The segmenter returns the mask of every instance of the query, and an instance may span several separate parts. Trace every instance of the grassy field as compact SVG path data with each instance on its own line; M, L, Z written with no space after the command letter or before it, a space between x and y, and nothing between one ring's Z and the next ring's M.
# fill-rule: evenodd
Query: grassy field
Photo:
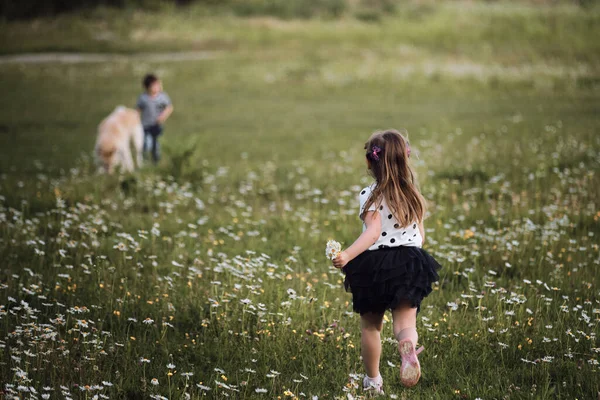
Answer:
M244 398L347 398L362 396L359 319L342 284L343 277L324 257L325 242L332 237L348 246L360 232L357 194L369 181L363 162L363 143L374 129L406 127L418 156L412 160L429 207L426 248L443 264L440 283L425 301L417 323L422 344L422 380L414 389L401 388L391 324L386 321L381 369L387 397L402 399L595 399L599 394L600 248L600 68L597 36L599 13L561 6L540 8L459 3L432 8L415 7L372 24L355 19L287 21L206 14L200 9L188 13L119 15L110 10L2 25L0 52L50 51L127 52L208 50L214 56L203 61L152 62L0 64L0 347L0 380L5 398ZM132 175L98 176L92 158L96 124L118 104L134 105L145 72L157 71L176 107L163 135L164 158L156 168L148 165ZM107 32L100 41L90 36L98 25Z

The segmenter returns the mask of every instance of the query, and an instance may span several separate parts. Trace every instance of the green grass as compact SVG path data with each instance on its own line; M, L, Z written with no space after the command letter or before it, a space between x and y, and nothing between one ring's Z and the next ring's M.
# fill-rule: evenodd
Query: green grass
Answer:
M115 398L169 397L252 398L301 397L327 399L361 395L361 367L359 318L351 312L351 296L343 291L342 274L330 266L324 256L325 242L332 237L348 246L360 232L356 194L368 182L361 146L374 129L404 126L418 155L412 161L429 206L426 247L443 265L440 283L424 302L418 322L422 352L423 378L413 390L400 387L390 324L385 323L382 369L386 393L401 399L596 398L598 393L599 249L600 93L596 81L593 27L569 27L563 42L540 42L523 22L554 15L558 25L569 24L574 12L477 6L465 23L503 32L509 19L523 36L493 39L475 33L465 40L465 60L481 68L457 72L445 45L426 35L411 50L393 45L391 19L375 26L353 21L284 21L212 17L187 32L188 20L179 15L165 17L165 37L188 32L174 47L185 49L193 32L212 32L214 43L237 43L214 59L192 62L0 65L0 311L0 380L6 393L32 386L38 392L69 391L74 399L102 394ZM97 123L118 104L134 104L142 74L149 70L158 71L176 107L163 135L164 157L161 164L129 175L97 176L91 155ZM588 72L493 69L507 62L509 50L478 54L486 39L524 45L513 53L519 63L546 63L552 53L562 67L588 62ZM66 45L51 35L10 45L28 51ZM388 54L405 53L415 70L400 74ZM149 44L124 42L131 50L164 49L163 38L152 38ZM101 49L83 35L71 49ZM437 65L432 72L421 68L431 59ZM86 27L89 21L77 16L66 16ZM20 37L19 25L7 26ZM110 23L125 26L125 18Z

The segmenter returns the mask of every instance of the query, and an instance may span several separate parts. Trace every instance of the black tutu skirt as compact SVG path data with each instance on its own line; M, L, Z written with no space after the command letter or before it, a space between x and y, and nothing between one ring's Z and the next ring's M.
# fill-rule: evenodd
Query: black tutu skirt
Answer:
M421 301L432 291L432 283L440 280L437 271L442 267L430 254L421 248L408 246L397 246L375 250L367 250L348 263L343 269L345 276L344 284L346 291L352 292L353 302L353 310L361 315L369 312L380 313L396 308L400 303L408 301L419 313Z

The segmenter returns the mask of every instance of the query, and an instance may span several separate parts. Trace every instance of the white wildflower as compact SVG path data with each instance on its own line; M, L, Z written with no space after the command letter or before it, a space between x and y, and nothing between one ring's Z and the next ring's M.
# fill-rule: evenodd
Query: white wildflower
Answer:
M339 254L341 251L341 244L338 242L334 240L329 240L327 243L326 247L326 251L325 253L327 258L331 260L335 259Z

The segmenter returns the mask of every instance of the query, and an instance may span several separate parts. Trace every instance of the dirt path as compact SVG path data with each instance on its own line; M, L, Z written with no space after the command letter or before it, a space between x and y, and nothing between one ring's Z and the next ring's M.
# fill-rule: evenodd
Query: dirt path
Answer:
M13 55L4 55L0 56L0 64L30 64L53 63L63 63L67 64L90 63L121 62L141 60L148 62L180 62L213 59L217 57L220 52L198 51L193 52L152 53L121 54L111 53L28 53Z
M481 80L485 80L491 77L498 77L512 79L531 79L568 77L572 78L592 76L594 71L589 66L582 64L574 66L539 64L526 64L510 66L478 63L468 60L429 60L431 61L409 62L401 63L394 67L392 71L386 70L398 79L409 79L416 74L423 74L427 76L436 74L456 78L470 77ZM130 54L108 53L27 53L11 55L0 55L0 65L13 64L68 64L134 62L182 62L214 59L222 56L226 53L220 51L188 51L190 52L138 53Z

